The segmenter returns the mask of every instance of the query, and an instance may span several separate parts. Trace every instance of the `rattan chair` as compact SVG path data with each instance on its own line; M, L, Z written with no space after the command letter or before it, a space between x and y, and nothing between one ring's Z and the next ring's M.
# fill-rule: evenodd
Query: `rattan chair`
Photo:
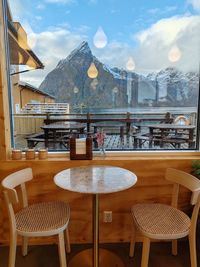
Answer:
M196 242L196 227L198 215L200 204L200 180L193 176L185 172L174 169L168 168L165 175L166 180L173 182L173 188L172 201L171 206L169 205L153 203L149 204L137 204L133 206L131 210L133 221L133 229L131 239L129 256L133 257L134 253L134 249L136 233L138 230L143 237L142 261L141 264L142 267L147 267L149 258L150 243L151 239L156 240L172 240L172 254L177 256L177 239L179 239L188 236L189 240L190 251L191 267L197 267ZM183 186L189 189L192 193L191 199L191 203L194 207L193 208L191 219L185 213L181 211L177 208L178 204L179 185Z
M70 216L70 212L69 205L65 203L60 201L44 202L33 204L28 206L27 194L26 191L25 182L30 181L33 177L32 170L31 168L27 168L13 173L8 176L2 181L2 185L4 189L4 193L6 205L8 210L10 226L10 243L9 262L8 267L15 267L17 236L18 235L22 236L22 254L23 256L27 255L28 245L28 237L49 236L58 235L58 241L60 263L60 267L66 267L65 243L64 238L64 231L66 231L65 235L66 239L66 248L67 252L70 252L70 247L68 229L68 225ZM13 205L19 203L22 208L18 212L14 213ZM21 192L21 201L19 201L18 195L16 190L18 187L18 185Z

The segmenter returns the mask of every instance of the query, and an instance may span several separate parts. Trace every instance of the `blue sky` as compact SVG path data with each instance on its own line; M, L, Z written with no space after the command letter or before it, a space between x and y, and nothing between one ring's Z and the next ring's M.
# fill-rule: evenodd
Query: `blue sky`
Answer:
M136 71L141 72L155 70L167 66L167 56L162 56L174 45L184 43L184 48L189 58L195 55L190 54L189 47L193 46L196 53L200 40L196 37L191 40L191 30L198 33L200 25L200 0L129 0L43 0L39 1L21 0L10 0L10 4L14 19L21 22L28 34L32 48L47 67L36 81L33 73L32 80L35 84L39 84L46 74L57 64L60 59L64 58L83 40L87 40L93 52L97 57L108 65L120 67L124 68L129 57L133 57L136 64ZM108 45L102 49L96 49L93 44L93 37L100 25L108 37ZM155 63L155 55L156 57L161 54ZM181 59L186 61L186 56ZM152 53L152 57L148 56Z
M69 1L61 0L31 1L21 0L21 5L25 12L22 20L28 20L33 30L38 33L51 27L55 27L64 26L71 29L75 32L81 29L87 31L88 41L92 43L92 38L99 26L101 26L110 40L125 41L129 43L132 42L131 35L135 32L141 31L161 19L171 16L187 14L195 14L196 12L189 3L182 0L156 0L152 1L140 0L123 0L125 1L117 0L67 0Z

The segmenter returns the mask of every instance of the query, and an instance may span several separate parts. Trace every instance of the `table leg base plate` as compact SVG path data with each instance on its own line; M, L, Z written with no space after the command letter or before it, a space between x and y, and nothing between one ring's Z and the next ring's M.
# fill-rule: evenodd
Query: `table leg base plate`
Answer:
M97 266L93 266L93 250L91 249L86 249L88 250L84 250L77 254L69 261L68 266L71 267L97 267L98 265ZM104 249L99 249L99 266L102 267L124 267L124 264L122 260L114 253L108 250Z

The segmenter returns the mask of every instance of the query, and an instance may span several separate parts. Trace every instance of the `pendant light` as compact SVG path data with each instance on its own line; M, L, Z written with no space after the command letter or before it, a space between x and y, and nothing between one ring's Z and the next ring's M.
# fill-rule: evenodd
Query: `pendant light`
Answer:
M93 41L94 45L98 48L104 48L107 44L107 37L102 28L103 27L99 27L95 35L94 36Z
M180 60L181 56L182 55L180 50L176 44L175 46L173 46L170 50L168 54L168 58L170 62L174 63Z
M92 62L87 72L89 78L93 79L97 78L98 74L98 71L94 63Z

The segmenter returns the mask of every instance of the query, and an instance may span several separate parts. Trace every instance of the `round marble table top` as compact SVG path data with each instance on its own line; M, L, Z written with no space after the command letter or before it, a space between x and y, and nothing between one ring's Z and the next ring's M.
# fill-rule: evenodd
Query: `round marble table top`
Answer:
M109 193L121 191L129 188L134 185L137 181L137 176L133 173L128 170L122 168L111 166L83 166L81 167L76 167L67 169L60 172L54 177L54 181L56 185L64 189L75 192L84 193L90 193L94 194L101 193Z

